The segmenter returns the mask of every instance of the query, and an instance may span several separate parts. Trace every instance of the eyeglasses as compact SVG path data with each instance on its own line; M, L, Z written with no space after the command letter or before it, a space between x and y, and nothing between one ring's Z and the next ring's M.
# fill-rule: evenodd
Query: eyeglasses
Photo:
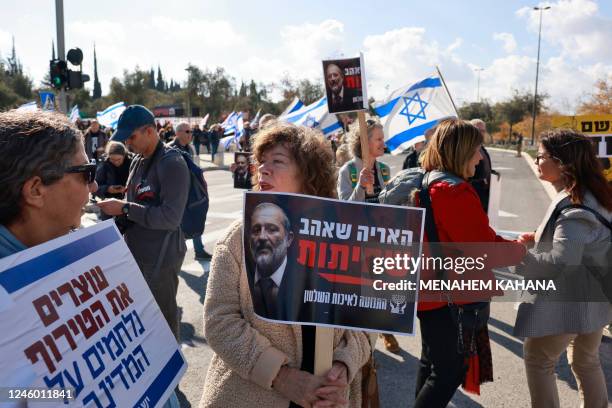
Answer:
M84 175L87 183L92 184L95 180L97 165L93 163L89 163L91 164L86 164L77 166L73 166L66 169L64 173L80 173Z
M538 164L541 160L546 159L551 159L556 161L560 161L559 159L553 156L541 154L537 154L535 158L535 163Z

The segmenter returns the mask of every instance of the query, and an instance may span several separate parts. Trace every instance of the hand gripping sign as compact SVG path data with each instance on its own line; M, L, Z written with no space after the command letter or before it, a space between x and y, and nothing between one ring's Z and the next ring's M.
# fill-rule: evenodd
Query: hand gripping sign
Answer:
M29 394L37 400L36 406L121 407L160 407L167 401L186 369L186 363L172 334L141 274L135 261L113 222L109 220L18 253L0 260L0 356L2 363L0 386L6 389L39 390ZM39 392L64 389L64 393ZM2 396L4 402L11 402L8 396ZM40 397L55 395L55 400Z

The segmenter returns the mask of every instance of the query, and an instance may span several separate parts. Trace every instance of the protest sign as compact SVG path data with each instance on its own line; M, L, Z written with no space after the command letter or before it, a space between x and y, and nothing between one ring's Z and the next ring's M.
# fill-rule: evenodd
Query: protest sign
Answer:
M279 322L338 327L404 334L414 334L414 329L419 268L411 269L381 268L381 259L419 256L422 248L424 210L419 208L389 206L280 193L247 192L245 196L244 233L245 262L255 313L262 318Z
M570 128L582 133L591 138L595 146L598 157L603 158L612 158L612 115L603 115L588 115L566 116L553 116L551 123L554 128Z
M352 111L361 111L367 109L367 97L365 77L364 73L363 54L355 58L328 60L323 61L323 68L325 87L327 96L328 110L330 114Z
M167 401L186 369L186 362L135 261L111 219L18 253L0 260L0 330L3 334L0 343L1 366L0 384L6 392L18 390L33 391L28 394L41 407L65 405L83 407L160 407ZM2 395L3 401L18 403L11 395ZM55 390L64 392L40 395L40 390Z
M244 152L234 152L234 163L232 167L233 171L233 184L234 188L245 189L252 189L252 184L251 180L252 178L251 159L252 153Z

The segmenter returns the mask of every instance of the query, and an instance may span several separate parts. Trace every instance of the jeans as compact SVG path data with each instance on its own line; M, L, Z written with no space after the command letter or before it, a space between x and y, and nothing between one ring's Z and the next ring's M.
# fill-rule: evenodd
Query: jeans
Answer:
M214 161L214 157L217 152L218 148L219 141L211 141L211 161Z
M417 377L415 392L416 393L414 408L441 408L446 407L457 389L462 384L467 368L464 355L457 352L458 331L453 319L449 308L446 306L439 309L418 312L420 324L422 345L422 352Z
M202 240L202 235L197 235L192 239L194 248L194 251L196 255L200 254L201 255L205 253L204 246Z

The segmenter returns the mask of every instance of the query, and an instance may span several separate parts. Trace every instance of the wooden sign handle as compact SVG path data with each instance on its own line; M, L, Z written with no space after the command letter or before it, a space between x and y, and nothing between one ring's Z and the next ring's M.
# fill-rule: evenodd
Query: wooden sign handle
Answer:
M327 327L316 327L315 342L314 375L321 376L325 375L332 367L333 353L333 347L334 329Z
M359 129L361 149L362 159L364 168L371 168L373 163L370 162L369 145L367 130L367 125L365 116L365 112L359 110L358 115ZM373 184L368 184L366 187L366 193L370 195L374 194Z

